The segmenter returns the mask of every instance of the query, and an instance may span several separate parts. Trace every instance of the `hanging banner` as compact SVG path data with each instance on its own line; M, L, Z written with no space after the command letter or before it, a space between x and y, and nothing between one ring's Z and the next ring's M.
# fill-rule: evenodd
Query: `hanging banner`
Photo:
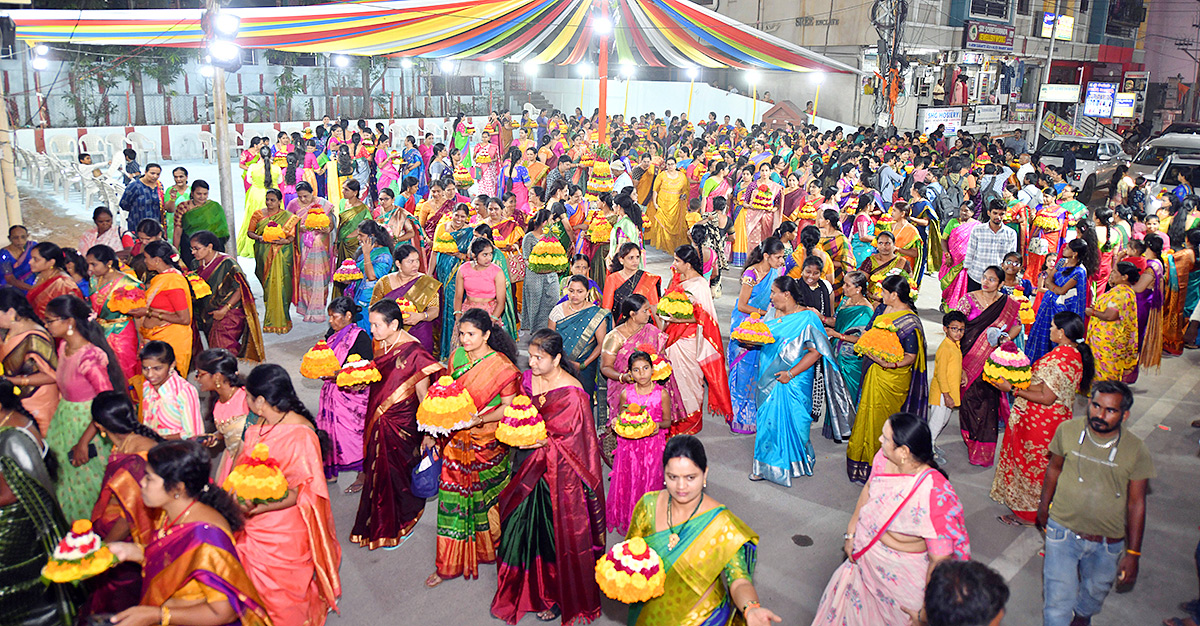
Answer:
M924 134L928 134L936 130L939 125L945 125L944 131L946 135L953 135L962 124L962 109L958 107L947 107L945 108L929 108L923 109L923 121L922 126Z
M1117 90L1117 83L1107 82L1088 82L1086 91L1083 114L1088 117L1099 118L1113 118L1112 110Z

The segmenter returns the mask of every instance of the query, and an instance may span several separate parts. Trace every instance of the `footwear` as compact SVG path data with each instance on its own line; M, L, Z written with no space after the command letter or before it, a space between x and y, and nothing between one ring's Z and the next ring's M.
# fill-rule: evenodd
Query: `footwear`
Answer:
M537 619L543 622L551 622L561 618L561 609L557 604L551 608L545 611L540 612L536 614Z
M944 452L940 447L935 446L934 453L934 459L936 463L940 466L945 465L947 462Z
M1090 626L1091 622L1091 616L1085 617L1075 614L1071 622L1070 621L1070 626Z
M412 535L411 533L401 538L398 543L394 546L387 546L381 549L388 551L392 551L397 549L404 545Z

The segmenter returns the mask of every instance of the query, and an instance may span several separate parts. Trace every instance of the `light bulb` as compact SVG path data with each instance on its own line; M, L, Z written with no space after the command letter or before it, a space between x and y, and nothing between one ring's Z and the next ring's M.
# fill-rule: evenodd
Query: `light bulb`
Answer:
M350 60L347 56L343 55L335 55L333 58L333 62L335 66L341 68L345 68L349 66Z
M39 56L31 60L31 65L33 69L37 71L41 71L47 69L48 65L48 61L45 57Z
M236 14L220 12L217 16L214 22L214 27L217 33L223 36L230 37L236 36L240 28L240 19Z
M205 64L200 66L199 71L200 75L206 78L210 78L214 76L214 68L210 65Z
M403 58L400 63L400 64L403 69L411 69L413 66L413 61L409 58Z
M34 49L36 54L39 56L46 56L49 52L49 47L44 44L38 44Z
M440 61L439 65L442 72L448 74L452 72L454 68L454 64L452 60L447 58Z
M213 59L224 62L231 61L238 58L240 54L240 47L232 41L222 40L213 40L209 46L209 51Z

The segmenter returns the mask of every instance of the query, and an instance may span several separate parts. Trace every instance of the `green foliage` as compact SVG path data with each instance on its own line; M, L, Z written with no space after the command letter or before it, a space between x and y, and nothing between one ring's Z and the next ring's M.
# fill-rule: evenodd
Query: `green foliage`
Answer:
M69 70L73 77L73 87L62 94L65 100L75 109L77 126L101 125L106 117L116 111L117 105L109 100L107 90L115 86L117 82L107 70L107 64L91 56L79 55L71 62Z

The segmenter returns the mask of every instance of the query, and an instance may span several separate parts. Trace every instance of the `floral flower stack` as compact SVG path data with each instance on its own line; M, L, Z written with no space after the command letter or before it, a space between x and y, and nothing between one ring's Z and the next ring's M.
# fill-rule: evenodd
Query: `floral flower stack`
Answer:
M596 562L596 580L601 590L610 598L629 604L646 601L662 595L665 589L665 572L660 556L639 536L617 544Z
M1003 381L1009 382L1013 388L1024 389L1030 386L1032 377L1030 360L1014 343L1009 342L995 349L989 356L984 365L982 376L984 381L993 384Z
M587 191L596 194L613 191L614 178L612 174L611 167L607 161L599 160L594 163L587 181Z
M676 288L667 292L659 302L656 310L659 315L668 318L672 321L679 322L687 322L694 321L695 317L694 306L688 298L686 294L682 289Z
M544 235L532 248L528 265L529 269L537 273L557 273L565 271L568 266L568 260L566 252L558 238L552 235Z
M282 228L275 222L273 221L268 223L262 234L262 237L265 242L273 242L281 240L286 236Z
M328 228L331 224L330 219L326 213L318 207L314 207L307 212L304 223L305 228L312 229L323 229Z
M130 311L137 308L142 308L147 306L146 294L143 289L134 285L125 285L114 290L108 301L108 306L110 310L117 313L126 314Z
M1057 232L1062 226L1062 221L1059 216L1060 206L1052 203L1046 205L1036 213L1032 224L1033 228L1039 228L1045 231L1052 232Z
M698 184L708 172L708 168L703 161L695 163L695 164L687 174L687 177L690 182L694 184Z
M773 343L775 340L766 325L760 318L759 313L753 313L740 324L730 335L731 338L745 344L757 346Z
M345 365L336 375L336 384L341 388L361 387L381 380L381 375L373 361L365 359L358 355L350 355L347 359Z
M889 322L882 324L877 323L863 333L858 341L854 346L854 351L858 354L876 359L888 363L899 363L904 357L904 351L899 340L897 328Z
M441 230L436 235L433 246L433 252L447 254L454 254L459 252L458 246L453 236L447 230Z
M454 168L453 175L454 183L456 187L465 189L471 186L475 182L468 168L460 164Z
M637 404L629 404L612 422L613 431L619 436L626 439L639 439L655 434L658 430L658 425L651 418L645 407Z
M443 376L432 385L418 408L417 418L418 429L436 435L448 435L453 431L468 427L474 418L477 408L473 399L462 384L449 376Z
M102 542L100 537L95 533L89 520L83 519L74 522L70 530L59 542L48 561L41 571L41 575L44 581L59 583L75 582L100 574L118 563L118 559Z
M414 303L410 300L406 298L401 298L396 300L397 305L402 314L407 314L411 315L418 312Z
M288 485L278 461L269 457L269 449L266 443L256 443L246 459L235 466L221 487L243 503L263 504L281 501L287 497Z
M518 447L531 445L547 438L547 433L544 421L532 404L530 398L524 395L520 395L513 399L512 404L504 409L502 418L496 430L496 439L508 445Z
M346 259L333 274L333 280L336 282L346 283L355 281L363 278L363 273L357 266L354 260L350 259Z
M760 184L756 189L750 203L751 208L764 211L772 211L774 208L774 199L775 195L767 184Z
M311 379L327 378L336 375L341 366L335 354L323 338L316 342L315 346L303 355L300 372L303 377Z
M597 211L594 215L589 223L586 235L587 239L595 243L607 243L610 239L612 230L612 226L603 212Z
M194 272L187 272L185 275L192 290L194 299L198 300L210 296L212 293L211 288L206 281Z
M1019 302L1020 306L1019 313L1019 318L1022 325L1028 326L1034 323L1036 319L1036 313L1033 307L1033 303L1030 298L1019 292L1014 292L1010 297Z

